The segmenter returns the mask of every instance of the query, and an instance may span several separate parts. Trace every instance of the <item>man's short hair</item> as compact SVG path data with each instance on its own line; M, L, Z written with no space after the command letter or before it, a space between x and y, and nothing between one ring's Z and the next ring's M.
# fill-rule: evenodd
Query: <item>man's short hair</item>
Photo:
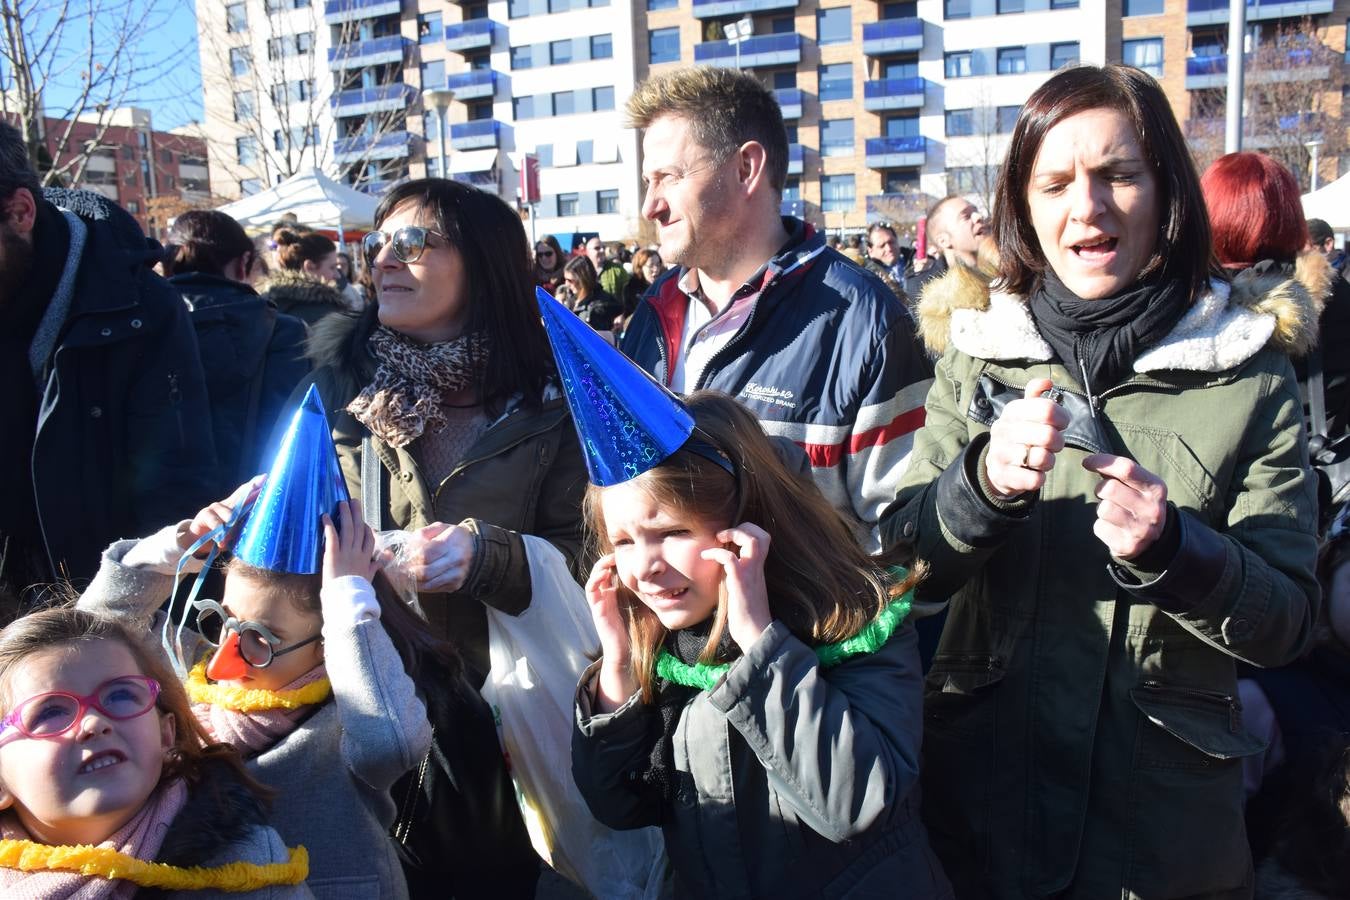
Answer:
M866 233L867 246L871 247L873 243L873 236L876 231L887 231L898 243L899 239L898 233L895 228L888 223L884 222L875 222L868 226Z
M1310 242L1315 245L1319 245L1328 240L1334 240L1334 232L1328 223L1324 220L1317 218L1311 218L1307 220L1307 226Z
M0 200L8 200L18 188L27 188L33 195L36 200L41 199L41 185L36 173L33 169L21 131L8 123L0 122Z
M949 204L957 202L963 203L967 202L965 198L956 194L949 194L931 205L926 213L927 233L930 238L934 237L939 233L946 233L946 229L941 227L940 216L944 208Z
M786 181L788 144L780 107L771 92L752 76L721 67L699 66L676 71L649 79L638 86L626 104L626 127L644 129L663 116L678 116L689 121L694 140L715 157L724 159L746 142L755 141L764 146L768 179L773 189L781 194Z

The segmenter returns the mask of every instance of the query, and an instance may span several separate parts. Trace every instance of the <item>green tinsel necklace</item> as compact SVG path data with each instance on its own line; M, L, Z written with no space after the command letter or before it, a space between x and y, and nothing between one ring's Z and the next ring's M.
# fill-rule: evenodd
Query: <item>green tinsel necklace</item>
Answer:
M871 622L853 636L838 642L816 647L814 651L822 667L833 667L852 657L877 652L890 638L911 610L912 591L892 602ZM731 663L713 664L700 663L693 665L682 662L663 647L657 659L655 668L658 676L674 683L707 691L714 689L730 667Z

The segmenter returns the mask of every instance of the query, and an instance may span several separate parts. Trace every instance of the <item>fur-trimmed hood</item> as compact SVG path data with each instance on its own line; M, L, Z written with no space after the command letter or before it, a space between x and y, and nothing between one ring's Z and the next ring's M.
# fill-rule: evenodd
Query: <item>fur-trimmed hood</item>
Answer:
M259 285L258 292L274 302L282 312L288 312L297 305L308 304L331 306L342 311L351 311L342 294L335 286L309 276L302 272L282 269L273 271L264 282Z
M1245 269L1233 276L1231 283L1214 279L1208 292L1196 300L1167 337L1135 359L1134 371L1184 370L1218 372L1237 367L1267 345L1295 357L1305 354L1316 342L1318 315L1331 286L1331 270L1319 253L1301 256L1292 275L1278 267ZM919 332L930 351L940 355L951 345L974 357L993 360L1049 361L1055 353L1041 335L1023 297L992 289L993 267L985 265L978 270L958 265L926 286L918 307Z

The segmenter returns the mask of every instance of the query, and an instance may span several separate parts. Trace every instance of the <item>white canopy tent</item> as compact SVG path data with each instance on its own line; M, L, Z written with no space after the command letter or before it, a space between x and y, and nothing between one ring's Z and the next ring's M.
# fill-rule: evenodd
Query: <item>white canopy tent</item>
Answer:
M249 230L267 228L285 213L294 213L299 223L318 229L335 231L340 235L348 229L371 229L379 199L331 179L316 168L310 168L299 172L272 188L243 198L219 208Z
M1350 173L1314 192L1302 196L1303 210L1307 218L1319 218L1324 220L1334 229L1339 230L1350 228Z

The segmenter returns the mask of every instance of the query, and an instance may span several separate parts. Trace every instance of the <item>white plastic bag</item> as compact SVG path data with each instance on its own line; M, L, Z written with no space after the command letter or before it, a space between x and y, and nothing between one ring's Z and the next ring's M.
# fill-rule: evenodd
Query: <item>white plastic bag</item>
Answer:
M481 692L494 711L521 807L536 852L557 871L599 898L659 898L666 866L663 836L657 827L615 832L594 819L573 780L571 769L571 740L574 718L573 698L580 677L600 645L582 588L574 580L561 553L544 539L524 534L533 592L530 606L518 617L487 608L491 670Z

